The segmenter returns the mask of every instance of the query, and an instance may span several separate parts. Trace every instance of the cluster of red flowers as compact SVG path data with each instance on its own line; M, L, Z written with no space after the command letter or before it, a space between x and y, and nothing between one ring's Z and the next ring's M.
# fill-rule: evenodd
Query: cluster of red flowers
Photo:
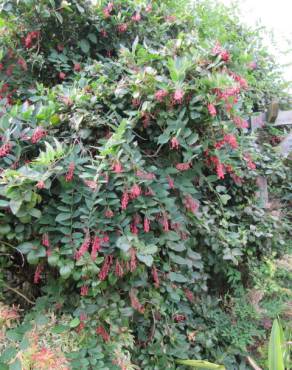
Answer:
M39 264L36 269L34 275L34 284L38 284L41 280L41 273L42 273L44 268L43 266Z
M143 226L144 228L144 232L147 233L150 231L150 223L149 219L145 216L144 218L144 222Z
M179 146L179 142L177 138L175 137L173 137L170 142L171 149L173 149L178 150L180 145Z
M119 259L116 259L115 270L115 275L118 277L123 277L124 273L123 262L120 262Z
M138 12L137 12L130 18L135 22L139 22L141 19L141 14Z
M256 169L256 165L253 161L250 155L251 154L246 153L245 155L244 153L244 159L247 163L247 167L252 170L255 170Z
M128 27L128 24L126 23L122 23L121 25L120 23L117 27L117 29L119 33L123 33L127 31Z
M213 49L212 48L212 53L217 56L218 55L220 55L221 59L226 62L228 62L230 59L230 54L224 49L222 47L219 42L216 42L216 43Z
M50 244L49 237L48 233L44 233L42 236L42 245L48 248L49 246L50 248Z
M172 103L175 104L182 104L184 96L184 91L181 89L177 89L174 93L172 97Z
M114 173L121 173L123 172L123 168L120 162L119 161L115 161L113 164L112 169Z
M190 169L191 165L191 164L187 162L188 163L179 163L176 165L176 169L180 171L185 171Z
M105 342L109 342L110 340L110 336L108 332L106 331L104 327L100 325L96 330L96 334L100 335L104 341Z
M107 277L109 273L111 267L113 263L113 255L107 255L105 258L104 262L99 273L99 280L104 281Z
M208 107L209 114L213 117L214 117L218 114L217 113L216 109L214 105L210 103L209 105L208 103L207 109Z
M81 288L80 293L81 296L86 296L88 295L89 287L85 285L84 284Z
M244 129L249 127L249 123L245 120L240 117L232 117L233 121L238 128Z
M136 292L134 289L131 289L129 295L131 301L131 305L133 309L137 310L139 313L143 314L145 312L145 308L144 307L139 301L137 297Z
M12 148L12 144L8 142L8 143L3 144L0 148L0 158L7 156L10 152Z
M92 243L91 258L94 262L97 256L97 252L99 252L101 248L101 244L102 240L99 238L101 237L95 236Z
M238 147L238 145L236 137L232 134L226 134L225 136L224 134L223 140L219 141L215 144L215 148L217 149L221 149L225 144L228 144L232 147L230 148L237 149Z
M40 36L40 31L33 31L29 33L28 33L24 40L24 44L27 49L29 49L33 47L33 41L37 40Z
M131 199L135 199L141 195L142 193L142 191L139 185L137 184L135 184L131 187L130 192L130 197Z
M79 250L77 251L76 251L75 255L75 259L78 260L87 252L90 246L90 244L91 240L89 236L86 236L83 243L82 244Z
M151 173L147 173L147 172L141 170L137 170L136 175L138 177L145 180L154 180L156 178L155 174Z
M183 202L187 210L194 214L198 211L200 204L198 200L193 198L192 196L188 194L184 199Z
M41 140L45 135L46 137L47 132L44 128L40 127L37 127L34 131L31 138L31 142L34 144L35 144Z
M114 4L111 2L103 9L103 13L105 18L109 18L111 16L111 12L112 12L114 8Z
M129 201L129 195L127 190L126 189L123 193L121 201L121 206L122 210L125 210L127 208Z
M163 102L165 97L168 96L168 92L165 90L158 90L155 94L154 96L157 101L159 102Z
M65 180L67 182L71 182L73 179L74 174L75 166L74 162L71 162L69 165L67 175L66 173Z

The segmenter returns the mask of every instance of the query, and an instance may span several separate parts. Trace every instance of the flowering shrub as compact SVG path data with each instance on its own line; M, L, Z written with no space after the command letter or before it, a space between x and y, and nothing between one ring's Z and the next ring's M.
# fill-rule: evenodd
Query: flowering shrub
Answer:
M198 297L226 279L229 266L244 269L249 259L261 257L285 248L289 225L260 207L256 194L258 176L269 172L272 184L284 184L290 174L275 150L262 150L249 130L248 115L280 94L281 82L271 58L258 43L258 34L239 26L227 9L204 2L192 5L187 2L107 1L90 2L30 1L4 1L0 7L2 27L0 37L3 42L1 55L0 174L0 232L5 252L14 259L14 267L30 282L43 305L40 310L53 309L56 313L69 312L74 317L64 330L77 332L80 336L80 348L64 350L72 368L125 369L159 369L174 368L175 358L217 356L208 352L210 338L202 338L198 344L190 333L200 331L200 322L195 315L195 303ZM27 356L31 367L34 360L52 368L65 368L69 366L63 354L52 358L53 349L33 347L33 353ZM271 161L277 160L278 167L269 168Z

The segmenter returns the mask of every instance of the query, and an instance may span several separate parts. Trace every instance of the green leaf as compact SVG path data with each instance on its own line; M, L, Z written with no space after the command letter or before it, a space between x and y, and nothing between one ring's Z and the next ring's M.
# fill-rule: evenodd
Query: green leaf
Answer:
M88 53L90 49L90 45L88 41L86 39L82 39L80 42L80 47L82 51L86 54Z
M269 342L268 359L269 370L285 370L284 368L283 347L283 342L282 333L278 320L274 320L271 334Z
M178 360L176 361L179 365L180 364L187 366L190 366L197 369L201 369L218 370L225 370L225 368L223 365L219 365L211 363L207 361L201 360Z
M70 262L66 264L62 266L61 265L60 272L59 270L61 276L63 277L61 278L67 279L70 275L74 268L74 263L72 262Z
M5 225L0 225L0 234L4 235L10 233L8 232L12 229L11 228L8 224L3 224Z
M188 279L184 276L181 274L173 272L170 272L168 275L169 279L174 282L184 283L188 281Z
M74 318L70 323L70 325L69 323L70 328L76 328L80 323L80 319L78 318Z
M151 267L153 263L153 257L150 255L145 255L138 253L137 254L137 258L142 262L149 267Z
M14 215L16 215L20 208L22 204L22 200L15 200L11 199L9 203L10 207L11 210Z
M69 220L71 217L71 213L60 213L56 218L56 222L61 222L67 220Z
M231 196L227 194L222 194L224 195L220 195L221 203L222 201L223 205L226 205L229 199L230 201L231 197Z
M21 253L26 254L30 252L35 246L32 242L25 242L17 246L17 251L18 249Z
M131 248L131 244L128 238L124 236L120 237L119 237L116 242L117 247L125 252L126 252Z

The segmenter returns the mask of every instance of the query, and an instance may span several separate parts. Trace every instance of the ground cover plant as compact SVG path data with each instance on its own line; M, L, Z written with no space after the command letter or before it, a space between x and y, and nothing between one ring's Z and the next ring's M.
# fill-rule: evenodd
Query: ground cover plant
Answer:
M3 0L0 5L0 260L1 303L0 308L0 364L5 369L184 369L176 360L194 359L210 361L225 365L227 369L248 369L247 353L265 352L266 331L271 328L272 319L287 308L290 292L281 290L281 282L267 287L266 282L274 276L269 267L276 266L273 260L289 253L291 233L291 170L289 157L282 157L277 146L288 129L275 129L271 124L256 133L250 130L249 116L265 108L274 99L287 102L281 74L276 62L262 45L260 30L247 29L231 10L212 2L120 0L112 2L105 1ZM258 184L261 177L268 178L270 202L264 205ZM269 308L274 292L281 292L281 301L271 311L258 309L262 299Z

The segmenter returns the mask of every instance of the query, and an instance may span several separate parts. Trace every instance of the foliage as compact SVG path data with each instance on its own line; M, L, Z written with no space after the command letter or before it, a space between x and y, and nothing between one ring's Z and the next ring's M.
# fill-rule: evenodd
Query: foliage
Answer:
M254 324L256 313L243 296L226 300L217 298L250 283L249 269L253 262L288 251L291 226L289 187L291 183L290 161L280 156L268 128L259 140L250 130L247 118L275 98L281 98L283 84L277 66L261 44L259 31L246 29L231 10L208 1L195 2L166 0L155 2L127 0L111 2L102 1L6 0L0 4L1 143L0 148L0 257L4 272L0 277L7 298L16 292L6 287L20 287L36 305L25 317L21 327L6 333L15 343L6 349L0 361L17 367L21 361L32 367L41 350L28 336L35 337L32 322L40 316L48 317L43 330L68 347L60 349L54 365L74 368L123 369L176 369L176 359L209 359L232 369L244 368L242 357L256 338L263 338L263 331ZM274 202L271 208L263 207L257 184L258 176L267 176ZM50 361L54 342L45 341L45 361Z

